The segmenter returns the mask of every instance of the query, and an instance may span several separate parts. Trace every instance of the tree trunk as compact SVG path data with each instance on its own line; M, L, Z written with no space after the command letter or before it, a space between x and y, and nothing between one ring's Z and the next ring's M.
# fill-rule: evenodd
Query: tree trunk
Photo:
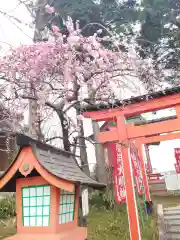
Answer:
M80 149L80 153L82 164L82 168L85 173L89 176L90 176L90 172L89 168L88 159L86 148L86 142L85 144L84 133L83 125L84 124L80 123L80 127L79 140Z
M45 26L48 22L50 17L52 17L48 15L50 14L45 14L44 9L45 5L49 3L49 0L37 0L37 8L38 10L36 16L35 31L34 36L34 40L35 42L39 41L43 41L42 32L43 31Z
M83 122L79 120L77 120L77 122L80 128L79 135L78 134L79 139L80 153L81 160L82 166L83 171L89 176L90 176L89 164L88 163L88 158L86 149L86 145L84 135ZM79 110L76 110L77 116L81 114Z
M90 172L89 168L88 159L86 148L86 144L85 142L84 135L83 122L79 120L78 119L78 123L80 126L79 136L80 153L81 160L82 166L82 170L89 176L90 176ZM81 185L80 191L79 206L80 206L78 214L79 218L79 226L82 227L87 227L88 223L87 218L87 216L83 216L82 203L82 194L83 188ZM79 110L76 110L77 115L79 115L81 114Z
M41 124L40 117L40 113L38 112L39 108L38 104L36 100L29 99L29 115L28 119L29 131L29 136L35 139L42 140ZM47 15L44 14L44 7L48 2L50 0L37 0L37 8L38 10L36 15L36 19L34 37L34 42L42 41L41 31L44 27L44 25L46 22ZM30 96L32 96L36 97L36 92L35 88L32 83L30 86Z
M92 124L94 136L94 140L96 144L95 145L96 162L97 164L97 178L99 182L107 184L107 173L105 164L106 164L105 162L104 153L103 149L102 144L98 144L98 135L100 131L98 122L94 121L92 121Z
M35 139L38 139L40 134L39 129L39 122L40 122L38 109L38 105L37 100L35 100L29 99L29 116L28 118L29 122L28 120L29 130L29 136ZM35 97L36 97L36 92L34 87L33 84L30 84L30 96Z
M58 110L57 113L59 117L61 124L62 130L63 142L64 150L69 151L70 151L70 148L69 135L68 123L66 118L61 110Z

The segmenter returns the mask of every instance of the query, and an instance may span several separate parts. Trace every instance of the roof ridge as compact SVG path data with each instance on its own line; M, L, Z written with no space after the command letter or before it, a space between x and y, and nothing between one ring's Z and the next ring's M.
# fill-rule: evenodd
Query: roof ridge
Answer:
M59 153L70 156L73 156L80 157L76 155L69 151L67 151L65 150L51 145L40 141L32 138L26 135L19 133L14 133L10 135L14 135L16 138L17 145L19 145L21 147L29 146L33 146L35 145L39 148L43 150L48 150L52 151L51 150L57 153Z

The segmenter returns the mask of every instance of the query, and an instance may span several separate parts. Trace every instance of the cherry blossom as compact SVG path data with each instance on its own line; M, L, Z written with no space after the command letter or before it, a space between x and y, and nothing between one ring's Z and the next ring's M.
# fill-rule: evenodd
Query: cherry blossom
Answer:
M52 25L52 29L55 34L58 34L60 31L59 27L55 25Z
M100 38L100 31L89 37L84 37L79 27L79 23L74 24L70 17L65 23L68 31L68 35L63 35L62 30L56 25L52 25L52 31L47 42L37 42L30 45L24 45L11 50L6 56L0 57L0 76L7 86L11 86L11 97L8 96L7 88L4 88L3 96L9 101L10 100L14 103L16 98L24 104L29 99L35 100L39 106L36 110L41 117L46 118L50 114L45 110L49 107L56 111L60 119L63 130L63 134L68 134L69 123L73 125L71 119L68 119L68 112L77 105L82 104L89 99L94 102L109 99L114 97L114 88L120 88L125 86L124 78L131 77L133 82L135 78L141 79L141 76L147 75L148 69L153 67L140 58L136 51L135 41L133 39L129 40L122 40L117 36L113 35L105 39ZM53 7L45 5L45 13L52 14L56 11ZM113 48L108 50L103 43L107 39L112 42ZM119 49L120 43L126 47L126 52ZM76 122L76 126L78 121L82 121L81 112L78 117ZM154 76L152 70L151 80Z
M45 4L45 12L51 14L56 12L54 11L56 11L54 7L47 4L46 6Z

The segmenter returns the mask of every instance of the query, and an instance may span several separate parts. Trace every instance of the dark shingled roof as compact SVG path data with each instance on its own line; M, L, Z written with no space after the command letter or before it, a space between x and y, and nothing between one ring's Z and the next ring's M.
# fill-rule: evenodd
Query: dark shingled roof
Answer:
M61 154L57 152L53 152L52 150L49 151L34 147L33 150L40 164L48 171L57 177L63 179L74 182L75 183L79 183L84 185L88 185L92 187L99 187L102 185L100 184L89 177L83 172L77 164L74 158L70 155Z
M24 135L15 133L17 134L11 134L15 136L17 145L20 147L20 152L22 148L27 146L31 146L34 154L41 165L43 167L49 172L55 176L62 179L70 181L74 183L78 183L84 185L85 185L96 188L101 188L106 186L94 180L89 177L81 170L76 161L75 156L71 153L54 147L50 145L48 145Z
M97 104L93 102L89 99L86 99L84 100L90 104L84 106L83 108L81 105L81 110L83 110L85 112L92 111L96 111L106 109L114 108L137 103L144 101L146 101L159 98L161 97L175 94L180 93L180 87L176 87L174 88L161 90L161 91L150 93L143 95L135 97L132 97L128 99L121 100L116 100L112 103L108 103L110 102L107 100L102 101L100 98L99 101L100 102L102 103ZM98 101L98 99L95 100Z

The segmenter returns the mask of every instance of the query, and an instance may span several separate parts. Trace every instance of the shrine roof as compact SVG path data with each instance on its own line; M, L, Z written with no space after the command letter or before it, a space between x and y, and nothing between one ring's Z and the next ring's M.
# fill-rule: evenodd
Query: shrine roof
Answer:
M103 110L104 108L104 110L112 108L120 107L122 106L129 105L137 103L154 99L157 99L164 96L174 95L175 94L180 93L180 87L176 87L174 88L168 88L157 92L149 93L144 95L133 97L127 99L119 100L116 99L112 102L114 103L109 103L109 101L107 99L103 101L99 99L100 100L96 99L97 102L94 102L89 99L85 99L85 100L88 104L82 107L81 106L81 110L85 112ZM100 103L97 103L98 102Z
M74 155L71 153L54 147L33 139L27 136L21 134L13 133L10 135L15 137L16 143L19 148L19 152L15 159L7 170L1 175L0 176L0 181L13 166L18 158L22 150L26 147L31 147L33 153L35 157L41 166L47 171L51 174L60 179L61 179L74 183L76 183L96 188L101 188L106 186L92 179L85 174L81 169L77 163Z

